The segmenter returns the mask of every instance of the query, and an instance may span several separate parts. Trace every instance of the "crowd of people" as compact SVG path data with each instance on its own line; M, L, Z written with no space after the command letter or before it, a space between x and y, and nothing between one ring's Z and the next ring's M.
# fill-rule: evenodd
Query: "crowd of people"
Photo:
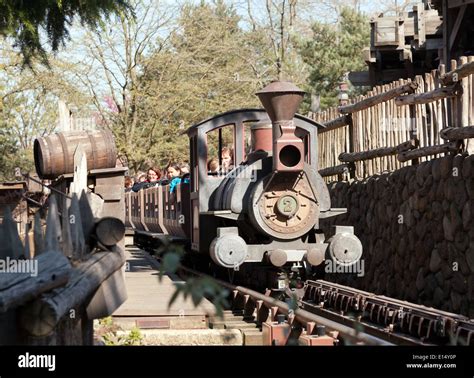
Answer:
M130 191L137 192L142 189L162 185L169 185L169 190L171 194L176 190L176 186L182 182L186 183L189 182L189 175L190 169L188 163L170 163L167 167L162 170L158 167L152 166L145 172L138 172L135 177L129 176L125 176L125 190ZM224 147L221 152L221 165L219 164L219 160L216 158L212 158L207 161L208 175L220 175L230 171L233 167L233 149L226 147Z
M157 167L151 167L145 172L138 172L135 177L127 176L125 178L125 190L137 192L142 189L162 185L169 185L171 194L175 191L176 185L182 182L189 182L189 165L186 163L171 163L163 170Z

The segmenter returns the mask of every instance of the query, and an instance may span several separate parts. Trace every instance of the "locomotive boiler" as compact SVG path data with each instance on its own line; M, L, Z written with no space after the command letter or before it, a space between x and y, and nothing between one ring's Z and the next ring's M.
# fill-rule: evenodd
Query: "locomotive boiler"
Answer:
M362 246L352 227L336 226L331 237L326 240L319 224L320 219L335 216L342 213L345 209L331 209L329 193L326 184L318 172L318 129L325 127L312 120L296 113L305 93L290 82L273 82L257 93L265 109L240 109L221 114L194 125L187 130L190 143L190 176L189 183L182 182L178 187L175 195L170 195L167 186L148 188L137 193L128 193L127 208L129 223L136 231L136 238L146 235L160 239L166 236L189 244L189 253L195 258L210 258L218 266L235 270L267 266L283 270L295 266L318 266L328 257L340 265L349 265L356 263L362 255ZM206 165L211 153L211 142L215 141L218 157L225 144L224 135L232 135L234 168L222 174L210 174Z

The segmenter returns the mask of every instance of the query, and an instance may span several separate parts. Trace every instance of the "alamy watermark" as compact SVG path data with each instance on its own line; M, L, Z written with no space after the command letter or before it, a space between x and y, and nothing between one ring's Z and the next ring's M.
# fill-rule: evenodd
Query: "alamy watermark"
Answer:
M380 118L379 120L380 130L390 132L398 132L405 131L412 132L415 136L417 133L417 124L415 118L405 117L400 117L398 118Z
M36 277L38 274L38 260L34 259L13 259L7 256L5 259L0 259L0 273L24 273L29 274L33 277Z
M331 259L327 259L325 262L325 273L346 273L355 274L359 277L363 277L365 274L365 264L363 258L354 263L350 265L342 265L338 263Z

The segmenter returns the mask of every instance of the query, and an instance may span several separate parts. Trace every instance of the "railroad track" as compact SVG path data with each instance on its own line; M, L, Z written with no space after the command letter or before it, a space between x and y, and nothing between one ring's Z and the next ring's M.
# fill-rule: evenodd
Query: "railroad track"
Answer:
M250 321L262 329L263 345L269 344L298 343L313 345L337 345L340 339L348 343L374 345L394 345L391 342L351 327L323 316L313 313L302 308L294 308L288 303L272 297L269 290L264 294L248 288L231 284L221 280L213 278L218 284L232 292L232 310L226 316L236 315L241 317L238 321L243 320ZM207 276L203 273L181 266L180 270L184 275ZM277 342L271 340L275 333L279 333ZM225 315L222 323L226 323ZM276 332L273 329L282 329Z
M318 315L327 317L333 320L362 330L367 333L396 344L409 345L474 345L474 321L464 316L439 310L384 296L321 280L312 281L308 280L305 284L303 297L298 301L301 308Z
M274 331L264 326L287 328L284 339L280 338L279 343L291 341L295 343L315 345L329 345L328 339L332 339L332 345L351 345L355 344L372 345L474 345L474 320L461 315L447 312L400 300L383 296L322 280L307 280L303 289L291 290L287 289L286 294L288 298L294 297L296 306L291 306L292 300L283 301L271 296L271 290L263 293L214 278L219 284L232 292L232 309L224 312L224 319L211 319L212 326L216 328L239 328L243 331L251 328L252 337L262 329L263 344L268 344L268 333ZM205 276L205 274L182 266L181 271L186 275Z

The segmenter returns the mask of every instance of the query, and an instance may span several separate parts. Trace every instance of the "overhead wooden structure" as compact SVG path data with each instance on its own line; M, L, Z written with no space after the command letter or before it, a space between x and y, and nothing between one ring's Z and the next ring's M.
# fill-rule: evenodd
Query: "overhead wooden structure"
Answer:
M414 79L416 75L422 75L438 68L439 64L444 64L447 70L451 71L451 59L457 59L464 55L472 55L474 51L474 41L471 37L474 30L474 0L422 0L408 12L401 12L396 15L380 15L371 19L371 44L363 53L368 69L364 71L350 72L349 79L355 86L374 86L388 83L400 79Z

